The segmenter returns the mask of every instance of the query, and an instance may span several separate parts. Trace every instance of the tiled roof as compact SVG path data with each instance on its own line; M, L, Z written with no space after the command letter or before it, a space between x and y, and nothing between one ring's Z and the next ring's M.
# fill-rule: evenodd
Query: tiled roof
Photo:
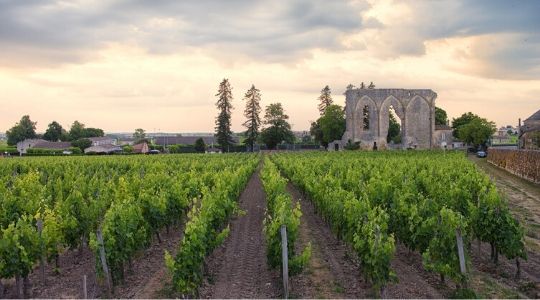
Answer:
M121 151L123 149L119 146L110 144L103 144L105 145L94 146L87 148L86 148L84 152L87 153L91 152L100 153L108 153L117 151Z
M536 112L524 121L527 121L540 120L540 110L539 110Z
M99 141L114 140L113 138L107 137L92 137L88 138L90 141L95 142Z
M41 141L37 143L31 148L51 149L67 149L71 147L72 146L70 142L57 142L45 141Z

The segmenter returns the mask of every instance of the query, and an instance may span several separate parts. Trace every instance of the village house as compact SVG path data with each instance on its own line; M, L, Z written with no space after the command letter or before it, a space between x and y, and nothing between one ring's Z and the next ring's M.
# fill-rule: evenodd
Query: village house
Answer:
M133 152L131 153L138 154L146 154L149 152L149 148L148 143L144 142L142 143L140 143L133 146Z
M85 154L91 153L102 154L109 154L113 153L122 152L122 147L117 145L111 144L99 144L101 145L97 145L86 148L84 151Z
M194 145L196 141L200 138L202 138L206 146L210 146L217 145L217 140L213 135L199 136L182 136L159 136L154 138L154 143L161 146L167 146L180 144L183 145ZM239 141L238 137L233 136L233 143L237 144Z
M116 139L109 137L89 137L91 138L87 138L92 142L92 146L112 145L116 145Z
M519 149L533 149L537 150L540 149L540 110L532 115L523 122L523 126L520 126L519 131Z

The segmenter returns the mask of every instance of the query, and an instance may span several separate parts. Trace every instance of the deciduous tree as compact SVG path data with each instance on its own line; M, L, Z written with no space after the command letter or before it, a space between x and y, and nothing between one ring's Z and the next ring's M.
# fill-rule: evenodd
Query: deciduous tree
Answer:
M327 108L323 116L321 117L319 122L322 133L323 139L322 137L323 143L327 146L331 142L335 140L340 140L345 132L345 118L344 111L342 107L338 105L331 105L327 107Z
M457 128L458 138L465 143L473 145L477 147L481 145L485 145L489 139L496 131L496 127L494 123L483 118L477 117L468 123Z
M453 136L457 138L458 138L458 134L457 129L461 126L467 124L473 120L474 119L479 117L471 112L468 112L463 114L459 117L452 120L452 124L451 126L453 130Z
M136 144L142 142L140 141L145 141L146 137L146 135L145 130L141 128L137 128L133 134L133 139L134 139Z
M198 138L195 142L194 147L196 151L200 153L204 153L206 149L206 145L203 139L202 138Z
M61 139L63 134L65 134L65 130L63 128L58 122L54 121L49 124L47 129L43 137L46 140L55 142Z
M83 153L85 149L90 147L92 145L92 141L86 138L81 138L71 142L72 147L76 147L80 148Z
M285 114L281 103L274 103L267 106L265 110L265 118L264 122L267 126L261 133L261 137L262 141L266 144L269 149L275 149L276 146L284 141L287 142L294 142L294 136L291 130L291 127L287 120L288 120L289 116Z
M8 145L16 145L17 143L26 139L36 138L36 133L35 131L37 122L31 122L29 115L24 115L18 123L6 132Z
M447 125L448 121L448 119L446 111L438 107L435 107L435 125Z

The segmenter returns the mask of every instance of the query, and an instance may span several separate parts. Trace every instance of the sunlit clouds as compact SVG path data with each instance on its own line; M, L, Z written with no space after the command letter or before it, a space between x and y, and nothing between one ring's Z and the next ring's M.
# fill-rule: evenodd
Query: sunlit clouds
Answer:
M469 110L494 121L499 125L516 124L518 119L527 117L539 108L540 76L540 19L533 15L540 10L538 1L515 2L483 1L462 3L458 1L330 1L161 1L0 1L0 130L7 130L24 114L30 114L41 132L53 119L67 127L75 120L110 131L132 131L140 126L148 131L189 132L213 131L216 112L214 105L218 84L224 78L230 78L234 97L233 130L242 130L243 95L252 83L262 91L262 106L277 101L282 102L295 130L305 130L318 115L316 98L325 84L331 86L335 102L344 104L343 91L348 84L373 81L380 88L430 88L438 93L437 103L453 118Z

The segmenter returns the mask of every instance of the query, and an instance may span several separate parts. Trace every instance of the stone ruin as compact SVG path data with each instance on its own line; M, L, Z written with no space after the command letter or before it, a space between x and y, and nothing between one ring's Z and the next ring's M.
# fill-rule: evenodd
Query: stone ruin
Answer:
M445 146L447 141L451 141L451 130L447 128L440 128L436 133L435 120L435 101L437 94L429 89L348 89L346 93L346 130L340 142L336 141L332 146L342 149L347 143L360 142L361 149L373 149L375 144L378 149L388 149L387 138L389 127L390 108L392 108L401 122L401 138L402 144L396 147L403 148L426 149Z

